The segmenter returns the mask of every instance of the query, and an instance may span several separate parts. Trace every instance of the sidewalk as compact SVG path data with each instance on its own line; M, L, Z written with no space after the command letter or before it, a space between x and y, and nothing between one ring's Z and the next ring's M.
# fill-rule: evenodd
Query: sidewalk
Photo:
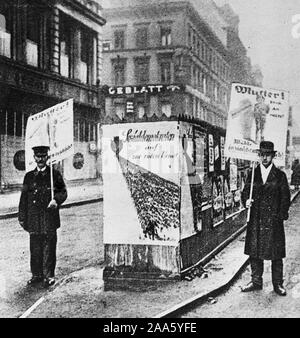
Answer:
M104 267L100 266L89 267L75 272L58 281L54 289L50 289L43 298L21 317L38 318L133 318L162 318L175 316L177 310L191 303L206 300L213 302L216 295L231 285L248 263L248 256L243 254L245 233L242 233L203 267L205 271L200 277L196 277L191 281L184 280L165 285L149 287L147 291L104 291L102 275ZM298 195L299 191L292 193L292 200Z
M68 197L66 201L62 206L63 208L86 203L103 198L103 187L102 183L100 179L95 179L82 182L78 181L72 182L73 181L66 182L67 189L68 193ZM20 191L14 191L7 191L0 195L0 219L12 217L16 217L17 215L19 199L20 199Z

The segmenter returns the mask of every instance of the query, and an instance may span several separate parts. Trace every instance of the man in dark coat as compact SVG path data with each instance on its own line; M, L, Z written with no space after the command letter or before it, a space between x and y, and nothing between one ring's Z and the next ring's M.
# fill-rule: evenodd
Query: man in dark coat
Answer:
M25 174L19 205L19 211L18 218L20 225L30 234L30 262L32 277L27 284L32 285L44 281L44 286L49 286L55 283L54 274L55 276L57 234L56 229L60 227L59 206L67 199L67 193L64 181L59 171L53 169L53 178L54 196L52 200L51 189L50 167L47 164L49 147L45 146L33 147L34 153L34 157L37 167Z
M241 291L245 292L262 289L263 260L272 260L272 281L275 292L282 296L286 295L286 291L283 286L283 264L282 260L285 256L285 237L283 221L288 219L288 212L290 205L290 191L286 175L283 171L279 170L272 162L275 155L274 144L268 141L261 141L260 146L259 153L261 161L260 165L255 168L252 200L249 199L250 194L251 176L251 172L248 178L242 194L242 199L247 208L251 207L250 221L248 223L245 244L245 254L250 255L250 262L252 273L252 281L245 286Z

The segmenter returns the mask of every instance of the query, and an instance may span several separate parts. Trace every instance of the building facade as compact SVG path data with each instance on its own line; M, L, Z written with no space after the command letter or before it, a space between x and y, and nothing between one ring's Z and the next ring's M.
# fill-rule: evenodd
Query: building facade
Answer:
M110 1L107 9L103 3L104 13L107 23L103 31L103 82L106 86L102 88L106 98L106 112L107 118L117 122L124 119L132 121L137 121L161 119L170 119L182 115L205 121L225 129L231 81L231 70L230 59L227 47L227 36L221 28L226 26L226 22L216 6L209 6L213 2L205 0L201 7L197 1L151 1L150 2L132 1ZM208 17L212 22L208 23Z
M102 54L102 26L106 23L102 16L101 7L98 3L90 0L63 1L0 0L0 136L1 166L0 164L1 189L22 183L25 168L24 161L24 140L26 128L26 122L29 116L70 98L74 98L74 124L75 152L74 157L64 160L60 165L66 180L95 178L99 173L97 154L95 147L97 140L97 130L102 112L101 103L99 95L99 84L101 80Z

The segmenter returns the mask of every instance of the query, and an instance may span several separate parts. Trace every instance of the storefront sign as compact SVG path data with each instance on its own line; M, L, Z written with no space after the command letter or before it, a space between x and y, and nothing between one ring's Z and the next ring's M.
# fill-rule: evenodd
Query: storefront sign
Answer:
M157 85L133 86L119 86L121 87L115 86L111 87L103 88L104 93L109 96L114 96L138 94L156 94L170 92L168 93L177 92L182 92L185 90L185 86L181 85L171 85L155 84Z

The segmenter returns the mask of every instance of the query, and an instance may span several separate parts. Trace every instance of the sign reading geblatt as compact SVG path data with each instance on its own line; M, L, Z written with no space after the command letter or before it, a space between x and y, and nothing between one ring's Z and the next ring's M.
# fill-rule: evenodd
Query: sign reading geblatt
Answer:
M186 89L184 85L171 84L171 85L158 84L152 84L154 85L149 85L127 86L114 86L102 88L105 95L114 96L120 96L136 94L145 94L143 93L152 94L166 93L168 92L172 93L173 92L182 92Z

